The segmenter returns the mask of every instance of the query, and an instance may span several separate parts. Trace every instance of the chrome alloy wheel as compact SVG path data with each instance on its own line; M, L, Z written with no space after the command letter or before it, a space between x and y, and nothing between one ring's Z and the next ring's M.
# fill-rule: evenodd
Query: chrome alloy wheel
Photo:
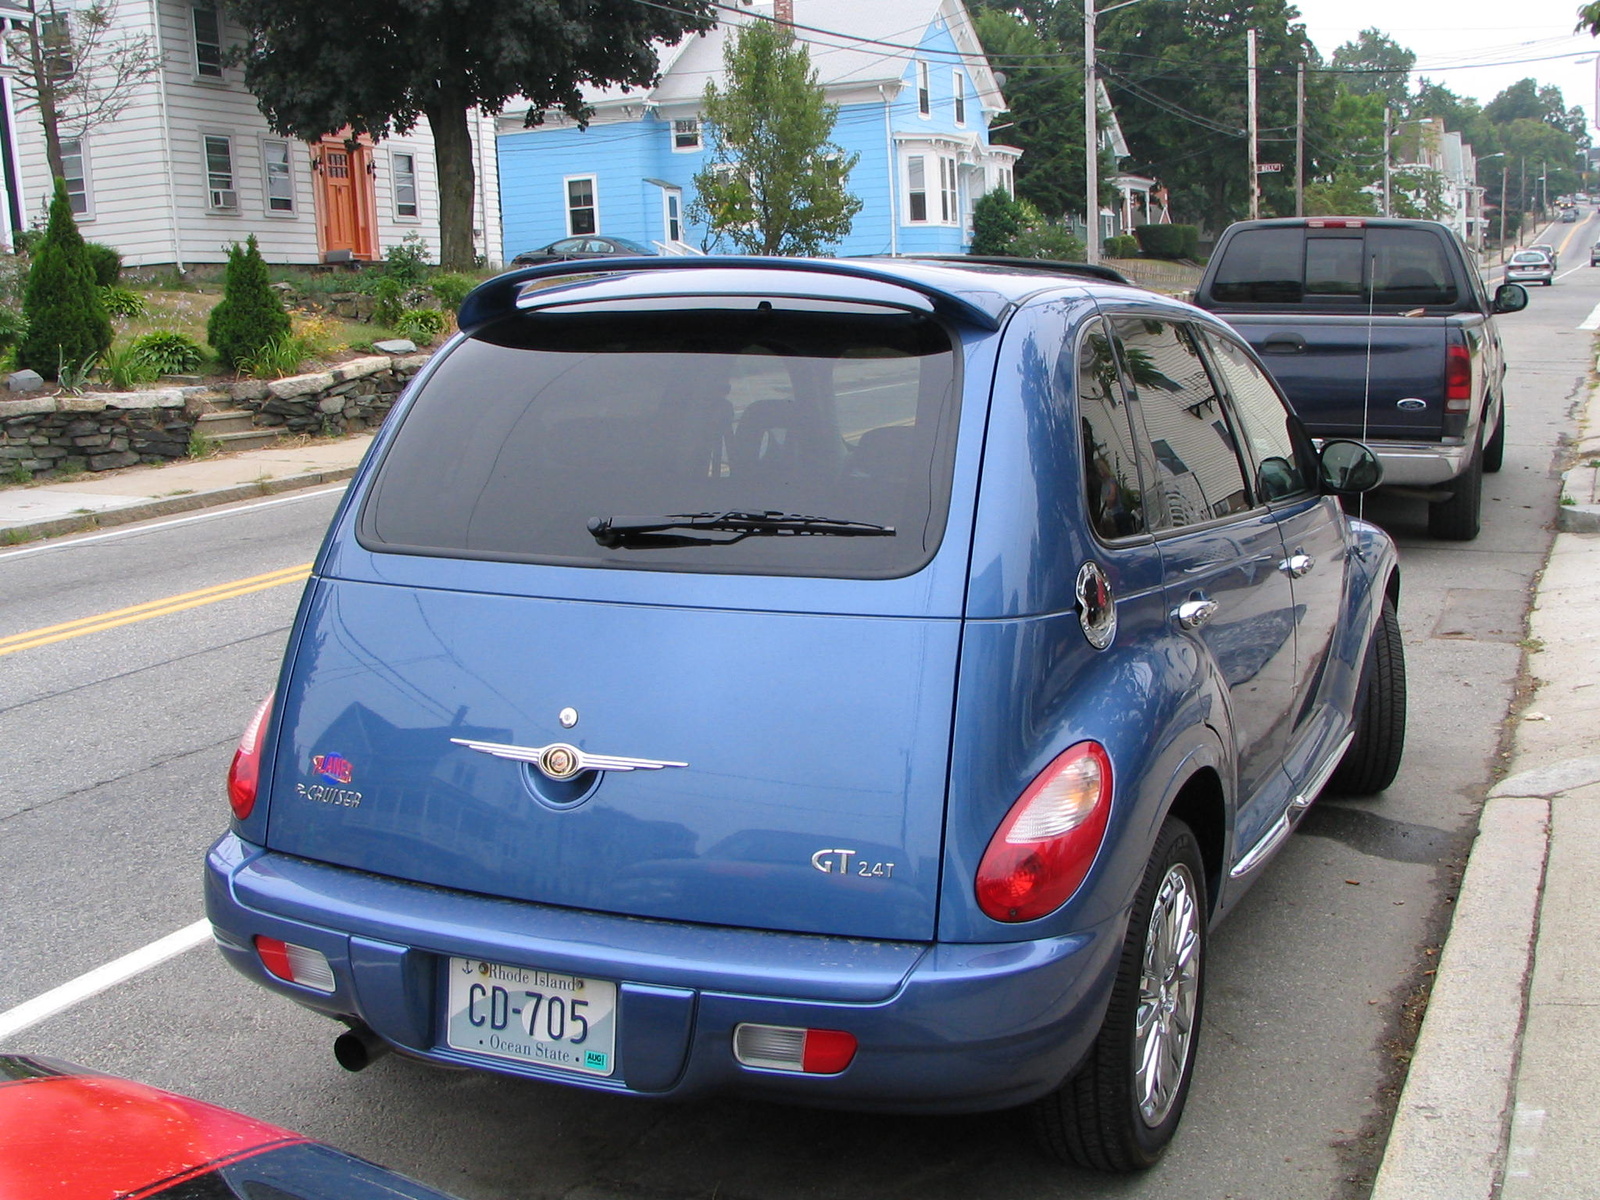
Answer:
M1136 1077L1135 1095L1143 1122L1152 1129L1162 1123L1177 1098L1191 1051L1200 989L1201 916L1196 902L1198 893L1192 874L1184 863L1171 864L1157 891L1146 933L1134 1030Z

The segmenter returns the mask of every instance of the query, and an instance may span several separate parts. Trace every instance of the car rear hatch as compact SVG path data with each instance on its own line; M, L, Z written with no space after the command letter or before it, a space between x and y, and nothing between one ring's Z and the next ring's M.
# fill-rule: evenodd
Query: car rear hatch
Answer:
M933 937L955 676L976 464L983 412L961 412L959 355L946 325L923 312L762 296L698 297L510 317L447 350L362 478L329 543L282 694L267 840L271 849L411 881L502 897L650 918L891 939Z

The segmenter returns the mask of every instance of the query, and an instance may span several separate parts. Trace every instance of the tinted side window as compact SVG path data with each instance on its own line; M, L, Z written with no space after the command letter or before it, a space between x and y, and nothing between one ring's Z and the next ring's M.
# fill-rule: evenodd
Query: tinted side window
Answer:
M1373 303L1380 305L1389 304L1422 306L1454 304L1458 297L1458 289L1441 239L1430 231L1374 227L1367 232L1366 251L1372 265Z
M1086 491L1087 510L1096 532L1103 538L1114 539L1142 533L1147 529L1143 490L1115 355L1103 321L1091 321L1080 341L1077 354L1077 391Z
M1306 240L1305 291L1307 295L1360 296L1362 292L1363 264L1363 240L1359 234L1353 237L1314 237Z
M1151 483L1165 497L1165 523L1172 526L1193 525L1249 509L1250 503L1244 475L1222 404L1201 357L1192 331L1185 325L1150 318L1116 317L1112 322L1121 343L1126 370L1134 386L1146 432L1154 449L1157 477Z
M1256 466L1256 493L1259 499L1275 500L1309 491L1308 468L1298 452L1302 441L1296 437L1292 417L1273 385L1238 342L1207 330L1204 335L1213 359L1234 402L1235 413Z

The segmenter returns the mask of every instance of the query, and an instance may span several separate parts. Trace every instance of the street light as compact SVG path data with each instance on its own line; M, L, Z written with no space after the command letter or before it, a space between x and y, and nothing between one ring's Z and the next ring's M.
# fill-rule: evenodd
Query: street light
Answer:
M1084 0L1084 78L1086 174L1086 262L1093 264L1100 262L1100 237L1098 187L1098 104L1096 80L1096 17L1133 5L1141 0L1126 0L1097 9L1093 0Z
M1500 225L1498 253L1503 263L1504 257L1505 225L1505 211L1509 162L1506 152L1496 152L1474 159L1475 181L1477 168L1484 162L1497 157L1506 160L1502 165L1502 185L1499 209L1499 221ZM1480 257L1483 249L1483 236L1480 211L1478 235Z

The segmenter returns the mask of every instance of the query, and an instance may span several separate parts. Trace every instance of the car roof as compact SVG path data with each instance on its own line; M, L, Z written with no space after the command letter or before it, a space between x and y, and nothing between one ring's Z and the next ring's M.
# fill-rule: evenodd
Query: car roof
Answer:
M746 256L702 256L690 258L660 256L651 258L594 260L521 268L490 279L468 296L459 309L458 326L468 334L496 320L558 295L563 303L578 302L580 289L597 300L665 295L713 295L764 289L792 291L805 276L807 293L841 301L869 298L868 292L888 286L920 294L932 310L958 322L996 331L1015 308L1036 295L1068 289L1096 295L1165 299L1128 284L1114 271L1077 264L990 260L971 262L908 258L817 259Z

